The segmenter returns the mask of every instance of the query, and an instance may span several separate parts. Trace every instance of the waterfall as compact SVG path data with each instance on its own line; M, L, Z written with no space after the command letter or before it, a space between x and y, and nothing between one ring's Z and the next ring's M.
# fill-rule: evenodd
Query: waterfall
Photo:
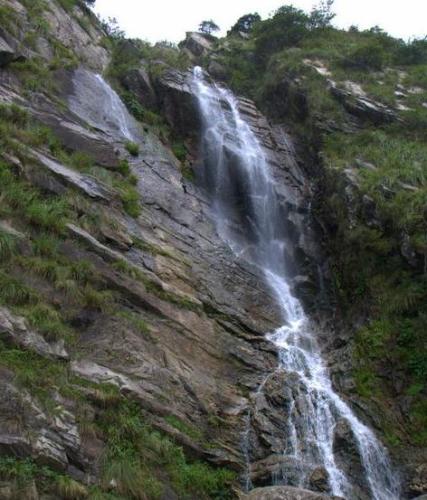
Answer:
M125 140L134 141L138 140L139 132L138 125L130 115L125 106L118 95L104 79L101 75L80 68L74 71L72 80L74 93L69 97L69 106L71 111L95 128L100 129L115 136L118 136Z
M249 259L261 269L267 283L276 298L283 316L283 326L268 335L268 339L277 347L279 355L279 367L297 377L298 383L294 390L294 401L287 410L288 427L287 446L282 452L299 464L299 486L307 486L307 471L320 466L326 468L331 494L355 499L350 479L338 464L334 452L334 432L338 421L345 420L351 429L365 474L365 481L374 500L395 500L399 498L399 484L392 470L386 449L367 426L361 422L348 405L334 390L316 339L316 328L306 315L300 302L292 293L286 271L283 221L274 183L270 173L266 154L248 123L240 115L238 102L230 90L207 81L201 69L195 68L191 84L197 97L204 128L202 139L204 162L202 181L212 198L212 209L220 235L230 246L236 254ZM304 412L296 412L296 399L304 399ZM244 434L244 459L249 457L247 434ZM286 484L287 479L285 475L281 480ZM246 483L251 484L247 476Z

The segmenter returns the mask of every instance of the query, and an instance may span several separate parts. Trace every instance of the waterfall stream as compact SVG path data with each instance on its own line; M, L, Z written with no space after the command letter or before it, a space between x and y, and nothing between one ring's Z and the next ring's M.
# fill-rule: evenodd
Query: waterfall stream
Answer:
M331 494L355 499L354 485L339 464L334 453L334 432L338 421L345 420L350 428L357 446L371 498L375 500L395 500L399 498L399 484L391 467L387 452L371 430L359 420L350 407L334 390L316 339L316 328L306 315L300 302L292 293L286 271L283 225L274 182L270 173L266 154L248 123L241 117L238 101L230 90L207 81L201 69L195 68L191 84L197 97L204 128L202 142L204 158L203 181L212 198L212 208L220 236L226 241L237 255L248 258L261 269L267 283L276 298L282 314L283 326L268 335L268 339L277 347L279 355L279 367L295 376L298 381L293 390L293 402L284 414L287 419L288 435L283 453L298 463L298 486L307 486L307 471L320 466L327 470ZM296 411L295 400L304 399L304 413ZM250 456L247 435L244 435L244 454L248 461ZM276 480L286 485L288 480L285 474ZM244 479L250 487L250 479L248 474ZM236 207L236 197L240 200ZM250 420L250 411L246 420Z
M130 115L125 106L118 95L104 79L101 75L80 68L74 71L72 82L74 91L69 100L69 106L71 110L82 119L96 128L129 141L135 141L139 134L138 130L138 126L135 121Z

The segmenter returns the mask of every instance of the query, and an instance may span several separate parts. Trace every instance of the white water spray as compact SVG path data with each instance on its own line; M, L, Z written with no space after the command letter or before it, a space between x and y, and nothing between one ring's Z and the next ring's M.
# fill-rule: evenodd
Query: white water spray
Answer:
M286 275L282 221L274 182L270 175L267 158L256 136L240 114L238 101L229 90L207 82L200 68L195 68L193 82L204 126L203 143L205 158L204 184L212 195L214 211L220 235L239 256L247 256L262 269L266 282L274 293L282 312L284 325L267 337L278 348L280 368L296 375L299 382L295 388L298 398L304 398L304 413L297 412L295 400L288 410L288 444L283 453L299 464L299 486L306 486L307 472L318 466L324 467L328 473L331 494L354 499L352 483L336 461L333 448L335 426L339 420L345 420L350 427L357 446L371 496L375 500L397 500L399 496L399 484L392 470L386 450L370 429L359 420L350 408L333 389L331 381L317 345L314 327L306 316L299 300L292 295ZM249 232L250 236L236 230L236 218L245 223L244 231ZM245 434L245 455L249 460L248 437ZM236 209L236 201L238 197L243 198ZM246 483L250 486L250 479L246 476ZM281 481L287 483L285 475Z

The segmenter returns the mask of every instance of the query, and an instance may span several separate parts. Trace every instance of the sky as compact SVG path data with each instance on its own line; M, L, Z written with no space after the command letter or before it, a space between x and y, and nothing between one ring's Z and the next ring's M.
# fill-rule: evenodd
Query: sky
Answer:
M290 4L309 12L314 4L318 4L318 0L96 0L95 9L103 18L114 17L118 20L120 26L130 38L139 38L153 42L164 40L178 42L185 38L185 31L195 31L202 20L213 19L222 29L219 34L224 34L240 16L257 11L263 19L283 4ZM424 37L427 33L427 0L335 0L334 11L337 15L333 24L344 29L356 24L361 30L377 25L394 36L407 40L414 37Z

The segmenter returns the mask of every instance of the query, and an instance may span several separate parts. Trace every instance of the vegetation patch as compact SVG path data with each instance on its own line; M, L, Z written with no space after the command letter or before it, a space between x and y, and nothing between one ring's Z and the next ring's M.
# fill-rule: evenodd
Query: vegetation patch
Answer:
M128 151L130 155L135 157L139 155L139 145L133 142L129 141L125 143L126 150Z
M164 480L161 474L166 474L167 480L180 498L231 498L229 486L234 477L234 473L225 469L211 467L201 462L190 462L185 458L182 448L174 444L171 440L150 428L142 419L140 409L134 404L123 400L122 404L118 407L103 413L98 424L103 431L107 441L108 448L103 464L104 483L106 488L114 477L117 482L117 493L137 498L141 491L146 491L148 498L160 498L163 493Z

